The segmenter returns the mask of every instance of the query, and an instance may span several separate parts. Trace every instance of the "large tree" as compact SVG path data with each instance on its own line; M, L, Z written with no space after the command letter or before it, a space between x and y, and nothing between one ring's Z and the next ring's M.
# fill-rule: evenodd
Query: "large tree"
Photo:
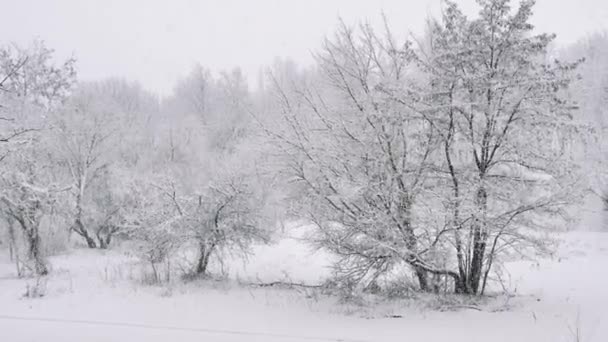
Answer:
M572 117L573 104L568 102L565 90L576 75L572 72L579 62L565 63L551 59L548 48L555 36L548 34L535 34L530 23L534 1L524 1L513 11L508 0L479 0L480 14L476 19L468 19L454 2L447 1L442 20L431 23L430 44L419 52L418 63L427 76L427 95L418 104L420 109L441 135L444 157L442 166L449 189L451 220L447 225L452 229L457 262L457 272L453 272L457 292L482 293L489 273L500 252L524 252L528 246L537 251L545 246L538 234L539 228L556 224L555 219L549 223L539 216L546 212L558 217L567 204L577 199L585 185L578 181L573 155L577 152L568 142L582 129Z
M278 67L270 76L277 102L276 110L281 123L264 122L265 127L285 158L285 170L290 182L299 188L299 198L304 205L300 209L309 213L308 218L317 224L315 243L339 256L335 271L339 283L348 286L373 284L377 278L405 265L411 266L422 290L430 290L428 275L430 268L420 257L427 250L433 233L416 221L426 219L423 214L425 207L419 205L418 197L425 189L430 157L437 145L433 129L423 117L403 103L409 103L408 94L393 97L386 94L382 87L403 87L411 70L408 43L398 43L390 33L378 36L371 27L363 25L353 30L342 23L334 39L327 40L317 56L316 68L298 73L289 68L284 72Z
M337 272L348 281L373 280L397 267L408 265L414 270L421 289L430 290L429 274L452 281L456 293L482 294L490 272L504 254L543 250L547 246L541 235L543 228L557 224L565 206L578 198L576 190L582 189L572 156L577 152L568 142L582 130L572 118L573 105L567 102L565 90L574 76L576 64L549 60L548 47L555 36L547 34L534 34L530 20L534 1L524 1L513 11L508 0L479 0L479 16L468 19L453 2L447 1L441 20L430 21L428 36L417 44L397 43L390 32L380 37L367 24L354 31L343 24L335 39L327 41L317 57L316 70L289 80L274 76L278 108L284 122L283 129L267 129L285 155L291 176L306 190L310 217L319 226L317 242L338 255Z

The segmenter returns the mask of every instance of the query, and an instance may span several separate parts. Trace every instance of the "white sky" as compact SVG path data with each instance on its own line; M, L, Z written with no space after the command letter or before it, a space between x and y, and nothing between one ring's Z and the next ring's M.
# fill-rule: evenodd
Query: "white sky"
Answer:
M14 42L25 45L35 37L40 37L62 57L74 54L78 60L79 79L87 80L118 76L140 81L146 88L162 94L169 94L177 78L184 76L197 61L214 71L240 66L253 85L261 67L272 63L275 56L290 57L301 63L309 63L311 51L315 50L326 35L331 35L340 16L349 24L368 18L373 23L380 22L380 12L385 11L394 32L420 32L426 16L439 13L440 0L180 0L168 1L144 0L0 0L0 43ZM533 21L539 31L558 33L558 43L565 44L573 42L587 33L608 28L608 0L538 0ZM471 15L476 12L474 0L458 0L464 10Z

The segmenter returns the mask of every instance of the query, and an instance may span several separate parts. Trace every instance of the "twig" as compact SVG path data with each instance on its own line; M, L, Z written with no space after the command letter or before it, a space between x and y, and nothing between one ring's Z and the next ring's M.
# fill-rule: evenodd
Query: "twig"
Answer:
M270 282L266 283L262 282L253 282L243 283L246 285L254 287L288 287L294 287L309 288L318 289L323 288L326 286L322 284L312 285L300 283L287 282L281 281L273 281L275 282Z

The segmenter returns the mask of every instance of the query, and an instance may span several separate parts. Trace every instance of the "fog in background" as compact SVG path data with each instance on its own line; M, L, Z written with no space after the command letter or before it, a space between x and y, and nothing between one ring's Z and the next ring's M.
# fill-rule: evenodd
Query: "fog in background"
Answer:
M275 57L289 57L299 63L308 64L312 62L311 54L320 44L323 38L332 36L339 16L348 24L355 24L360 21L368 21L378 25L382 24L381 13L385 14L395 34L422 33L427 18L431 15L439 15L442 4L440 0L317 0L305 1L283 0L178 0L174 1L142 0L82 0L19 1L1 0L3 13L0 23L3 41L13 41L23 45L27 44L35 37L39 37L56 50L58 57L66 57L72 54L78 59L78 72L80 80L92 80L116 76L138 81L148 89L167 96L179 78L185 76L196 62L216 72L240 66L246 75L251 86L255 86L261 69L272 63ZM535 9L536 15L532 20L538 32L556 32L558 44L569 44L588 34L608 27L608 2L601 0L539 0ZM475 15L475 0L463 0L458 2L467 14Z

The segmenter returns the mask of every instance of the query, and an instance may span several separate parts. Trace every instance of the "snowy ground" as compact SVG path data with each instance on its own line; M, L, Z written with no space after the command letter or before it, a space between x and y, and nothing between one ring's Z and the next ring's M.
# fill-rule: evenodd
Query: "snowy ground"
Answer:
M425 309L415 303L404 301L371 305L340 304L334 299L311 292L270 288L248 288L231 283L210 281L170 286L143 286L134 281L141 269L136 260L116 251L75 250L66 255L52 257L53 275L47 280L45 297L36 299L21 298L27 286L35 283L35 279L16 279L13 268L4 254L0 258L0 341L130 341L339 341L480 341L557 342L576 341L572 331L580 328L583 341L608 341L608 234L588 232L562 234L560 252L551 260L512 263L508 267L511 274L509 285L517 294L515 298L495 300L478 310L441 311ZM230 266L230 274L242 279L283 280L288 273L291 280L312 283L318 282L328 273L326 257L305 248L293 233L277 245L257 248L256 254L246 266L236 263Z

